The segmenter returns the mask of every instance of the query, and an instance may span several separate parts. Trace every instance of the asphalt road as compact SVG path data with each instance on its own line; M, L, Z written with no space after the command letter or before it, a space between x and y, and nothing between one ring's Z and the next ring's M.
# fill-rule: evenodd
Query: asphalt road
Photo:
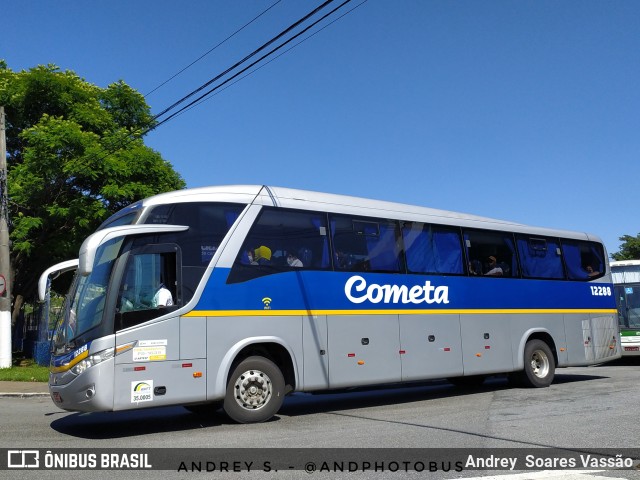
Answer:
M97 449L122 448L137 451L146 448L192 449L197 448L285 448L289 449L320 448L432 448L483 449L490 454L504 448L531 449L547 447L587 453L605 449L640 448L637 420L640 411L640 361L626 361L594 367L558 369L553 386L542 389L513 388L502 378L491 379L480 390L463 390L442 381L408 387L316 395L295 394L287 398L283 408L275 419L263 424L237 425L220 412L203 418L176 407L112 413L80 414L61 411L47 398L0 398L0 448L11 449ZM93 472L91 478L243 478L300 478L304 472L207 473L158 471L148 472ZM310 478L435 478L478 477L500 472L465 471L461 472L401 472L317 473ZM640 478L640 472L609 470L600 472L570 473L558 478L592 480L598 478ZM61 478L61 471L0 471L0 478L39 478ZM513 479L550 478L548 474L527 473ZM75 471L66 478L86 478L87 472Z

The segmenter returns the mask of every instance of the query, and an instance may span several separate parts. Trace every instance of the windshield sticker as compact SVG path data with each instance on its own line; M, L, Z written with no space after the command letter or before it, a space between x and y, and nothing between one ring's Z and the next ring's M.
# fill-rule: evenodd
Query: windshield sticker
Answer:
M137 345L141 347L162 346L166 346L169 342L165 339L160 339L156 340L140 340Z
M131 403L136 403L152 401L153 399L153 380L146 380L142 381L135 381L131 382Z
M217 250L217 246L203 245L201 245L201 260L203 264L208 264L211 259L212 259L214 255Z
M158 345L160 346L149 346L135 347L133 350L133 361L136 362L155 361L159 361L166 360L166 346Z

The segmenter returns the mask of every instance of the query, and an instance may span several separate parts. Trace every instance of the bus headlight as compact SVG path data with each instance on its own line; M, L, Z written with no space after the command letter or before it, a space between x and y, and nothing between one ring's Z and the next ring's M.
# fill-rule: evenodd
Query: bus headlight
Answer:
M91 355L74 366L70 371L75 375L79 375L89 368L113 357L114 355L114 348L109 348Z

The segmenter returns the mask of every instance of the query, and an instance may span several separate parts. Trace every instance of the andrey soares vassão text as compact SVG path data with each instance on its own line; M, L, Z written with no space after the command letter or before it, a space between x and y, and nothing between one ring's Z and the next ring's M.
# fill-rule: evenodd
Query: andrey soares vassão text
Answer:
M503 457L491 455L485 457L469 455L464 466L467 469L507 469L509 470L551 468L559 469L566 468L607 468L630 469L636 466L633 458L625 457L621 454L613 456L599 456L588 454L578 454L575 456L549 456L528 454L522 459L518 457Z

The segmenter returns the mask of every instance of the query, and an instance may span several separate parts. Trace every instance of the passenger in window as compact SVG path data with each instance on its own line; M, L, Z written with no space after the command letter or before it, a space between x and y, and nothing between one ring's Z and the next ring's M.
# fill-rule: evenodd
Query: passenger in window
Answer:
M587 265L585 269L589 277L594 277L600 275L600 272L596 271L595 272L593 268L591 265Z
M497 260L495 256L489 256L488 259L488 266L489 270L485 273L485 276L503 276L503 269L497 265Z
M348 256L341 250L336 250L335 255L335 268L343 270L348 268L349 264Z
M297 257L295 253L291 252L289 252L287 256L287 264L291 267L302 267L304 266L301 260Z
M272 254L271 249L265 246L260 246L254 250L252 257L250 254L250 265L266 265L270 264Z
M172 295L168 288L161 282L153 298L151 306L155 308L169 306L173 306L173 300Z
M244 265L248 265L252 264L254 259L253 256L253 251L251 250L245 250L247 251L243 251L242 255L240 257L240 263Z

